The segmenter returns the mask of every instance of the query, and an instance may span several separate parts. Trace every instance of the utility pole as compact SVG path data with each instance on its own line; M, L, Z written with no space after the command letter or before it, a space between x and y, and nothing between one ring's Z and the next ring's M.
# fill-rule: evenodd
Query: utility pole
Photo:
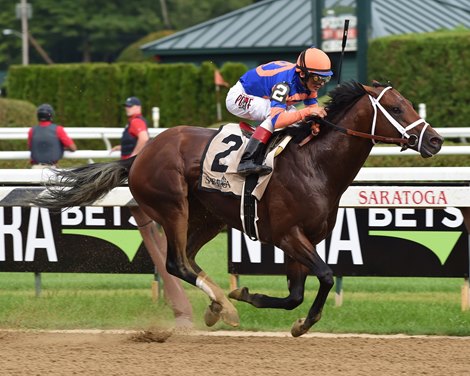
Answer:
M29 33L28 28L28 7L27 0L21 0L20 7L21 24L22 32L22 65L29 65L29 52L28 37Z
M165 28L167 29L171 29L171 25L168 13L166 2L166 0L160 0L161 10L162 12L162 16Z

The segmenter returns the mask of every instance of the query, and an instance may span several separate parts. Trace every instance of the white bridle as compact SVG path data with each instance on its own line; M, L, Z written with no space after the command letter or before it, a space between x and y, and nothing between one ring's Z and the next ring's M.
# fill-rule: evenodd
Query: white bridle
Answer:
M404 127L393 118L387 111L379 102L387 90L391 89L393 87L389 86L384 88L377 98L375 98L370 95L369 94L369 98L372 104L374 111L371 134L375 136L375 132L378 108L382 113L397 130L401 134L403 138L410 139L408 142L408 146L415 146L418 140L418 152L421 148L422 140L427 128L430 125L424 119L420 118L414 122L405 127ZM417 136L408 134L408 131L412 129L423 122L424 125L419 136L419 140ZM410 143L411 139L410 138L411 136L415 139L414 143ZM371 141L375 144L376 140Z

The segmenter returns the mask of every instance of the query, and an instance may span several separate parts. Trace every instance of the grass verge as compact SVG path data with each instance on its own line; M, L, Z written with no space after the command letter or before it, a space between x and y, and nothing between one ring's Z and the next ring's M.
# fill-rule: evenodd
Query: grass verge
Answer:
M33 273L0 273L0 328L35 329L142 329L152 326L167 326L173 323L172 312L163 299L153 302L151 292L152 275L77 274L42 273L42 296L35 297ZM343 282L344 300L342 307L335 307L334 290L330 293L321 319L310 331L345 333L349 332L385 334L397 333L465 336L470 335L470 312L462 312L460 305L460 290L463 280L446 278L393 278L371 277L345 277ZM268 309L258 309L245 303L235 302L241 321L239 329L261 331L288 331L295 320L306 315L315 296L318 286L316 278L310 276L307 280L304 304L291 311ZM203 248L197 258L200 265L228 292L229 278L227 271L226 234L221 234ZM285 276L240 276L240 285L249 287L250 291L279 296L287 295L287 286ZM185 288L193 306L196 328L209 330L231 329L221 322L210 329L206 328L203 322L203 313L209 301L203 292L184 282Z

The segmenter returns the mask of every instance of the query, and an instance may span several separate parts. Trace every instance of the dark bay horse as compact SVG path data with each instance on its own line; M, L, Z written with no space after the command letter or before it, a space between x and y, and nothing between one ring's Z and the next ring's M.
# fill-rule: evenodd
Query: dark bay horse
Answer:
M375 141L359 135L388 139L392 142L415 150L425 158L430 157L440 150L443 138L415 112L410 102L390 86L381 85L365 86L355 82L346 82L332 91L331 100L327 106L328 113L327 120L346 130L348 135L322 125L321 133L312 141L301 147L291 142L276 159L274 172L263 197L258 204L258 228L260 240L278 247L284 251L289 294L282 298L250 293L246 287L230 292L229 298L250 303L256 307L293 309L303 302L305 279L312 272L319 280L319 290L306 318L297 320L291 330L292 336L299 336L307 332L319 319L328 294L333 285L332 269L318 256L315 246L329 235L334 227L340 198L365 162ZM180 126L165 131L148 144L138 156L128 160L94 164L70 170L59 171L55 181L48 187L48 194L33 203L56 210L63 208L90 204L128 179L130 190L141 209L164 228L168 239L167 269L170 273L202 289L212 301L205 313L206 325L213 325L219 318L235 327L239 322L237 310L221 289L194 261L200 248L218 234L226 225L241 230L240 199L198 189L201 160L206 145L214 134L214 130L188 126Z

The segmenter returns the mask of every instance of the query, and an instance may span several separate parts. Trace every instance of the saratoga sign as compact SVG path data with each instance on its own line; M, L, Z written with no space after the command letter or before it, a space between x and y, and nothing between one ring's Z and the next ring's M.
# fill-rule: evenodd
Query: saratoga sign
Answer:
M349 187L343 195L340 202L340 206L347 207L414 207L429 208L464 207L468 206L468 199L470 192L469 187L464 185L456 186L447 186L443 187L437 186L383 186L379 185L369 186L354 185Z
M376 189L372 191L361 190L358 194L359 196L359 201L360 205L373 206L379 205L384 206L390 206L404 205L409 206L424 205L428 206L433 205L449 205L445 191L433 188L426 190L408 190L404 189L396 190L389 189L385 190Z
M347 208L339 208L336 224L331 235L317 246L317 251L322 259L327 262L336 276L366 276L469 277L468 236L463 221L463 216L458 208L449 207L445 209L382 208L359 209ZM231 229L229 233L228 270L232 274L285 274L284 253L280 249L251 240L237 230Z

